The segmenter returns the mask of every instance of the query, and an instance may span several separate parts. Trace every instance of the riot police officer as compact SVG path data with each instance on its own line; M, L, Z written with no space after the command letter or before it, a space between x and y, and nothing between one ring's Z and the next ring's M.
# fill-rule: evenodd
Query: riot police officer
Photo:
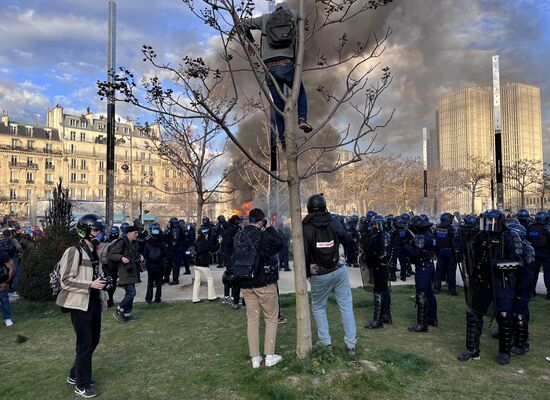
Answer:
M443 213L440 218L440 222L437 226L435 231L436 241L436 250L437 260L434 287L434 293L437 294L441 291L442 281L444 277L447 282L448 290L448 295L457 296L456 287L456 263L460 258L460 246L458 234L452 224L454 218L452 214L448 213Z
M480 338L483 326L483 315L491 315L490 306L494 304L497 318L499 345L498 362L502 365L508 364L513 340L513 320L512 316L517 272L522 265L523 245L519 234L511 229L507 229L504 219L504 214L498 210L491 210L484 213L479 222L479 228L461 229L460 234L462 247L464 255L464 276L466 299L469 307L466 313L467 326L466 343L466 350L457 357L461 361L476 360L480 359Z
M359 236L358 227L359 219L357 215L352 215L348 220L348 222L345 227L348 235L350 239L350 245L348 251L346 255L346 259L349 266L355 268L359 266L358 263Z
M180 225L180 221L176 217L172 217L169 221L168 231L166 233L166 260L164 276L164 283L170 283L171 286L179 284L180 268L182 264L186 249L184 240L183 231ZM170 282L170 274L172 274L172 281Z
M410 232L407 228L407 224L403 221L402 217L397 217L394 221L395 230L393 232L391 238L392 238L391 242L393 251L394 253L393 257L395 257L395 264L399 259L400 269L400 278L402 281L406 281L407 273L410 267L410 263L408 254L405 250L405 246L412 240L412 236Z
M390 243L390 239L389 234L384 230L385 219L380 215L375 215L371 220L362 236L361 244L363 257L365 263L370 272L374 286L374 307L373 320L368 323L365 327L368 329L373 329L382 328L384 324L392 324L391 311L391 299L388 280L389 276L388 269L388 250Z
M517 212L516 217L520 224L526 229L528 229L530 222L530 215L529 211L525 209L522 209Z
M433 225L428 219L421 216L414 216L410 221L411 230L414 235L410 243L405 245L405 249L415 267L416 307L417 305L417 323L409 327L409 331L414 332L428 332L428 325L438 327L437 314L437 302L432 289L432 283L434 275L434 269L433 259L435 251L435 239L430 229Z
M218 264L217 268L225 268L224 262L225 263L222 251L222 246L220 246L220 241L223 236L224 230L228 227L228 223L224 215L220 215L217 219L218 222L215 228L215 235L217 250L218 260Z
M546 299L550 299L550 217L547 212L542 211L537 213L535 216L535 222L528 227L528 239L535 250L536 255L534 277L532 284L532 292L535 296L536 287L541 266L542 266L544 274L544 281L547 292Z

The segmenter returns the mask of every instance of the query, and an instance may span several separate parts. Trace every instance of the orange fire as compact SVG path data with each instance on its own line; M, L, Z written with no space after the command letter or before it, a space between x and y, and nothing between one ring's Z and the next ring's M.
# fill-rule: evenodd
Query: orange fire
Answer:
M246 202L239 207L240 208L235 209L231 212L230 217L234 215L238 215L242 217L247 217L250 211L253 207L253 201L248 201L250 202Z

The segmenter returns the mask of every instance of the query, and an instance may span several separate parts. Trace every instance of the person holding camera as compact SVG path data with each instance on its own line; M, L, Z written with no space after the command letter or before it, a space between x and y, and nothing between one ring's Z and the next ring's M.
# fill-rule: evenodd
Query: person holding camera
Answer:
M234 259L233 270L235 278L239 279L243 296L246 302L248 346L253 368L259 368L263 360L259 348L259 330L260 312L262 312L265 320L265 336L264 340L265 366L272 367L283 359L280 355L275 354L275 349L279 312L277 285L278 275L276 266L270 265L270 258L279 252L283 246L283 241L275 228L271 226L267 227L267 223L264 212L256 207L249 212L249 224L241 232L237 233L234 239ZM250 273L242 273L250 267Z
M9 253L3 250L0 250L0 301L4 322L7 327L13 326L13 322L11 318L11 312L9 298L9 288L15 276L16 267L12 258Z
M92 386L95 382L92 379L92 356L100 340L101 322L101 313L107 306L105 290L107 282L103 278L96 246L98 242L96 238L105 228L102 219L94 214L86 214L79 219L76 226L76 231L82 239L77 245L69 247L64 253L59 264L61 289L57 297L56 304L60 306L64 312L70 312L72 324L76 334L76 354L74 362L67 379L67 383L75 386L75 394L80 397L91 398L97 395Z
M194 275L193 296L192 303L200 303L199 292L202 275L207 279L208 291L208 301L216 301L218 298L215 293L214 282L209 266L211 256L210 252L214 246L207 236L209 232L207 227L201 227L197 238L195 242L195 256L192 262L194 266Z
M117 284L125 290L125 295L122 301L118 305L116 310L113 314L114 318L123 323L130 321L139 319L131 314L134 299L136 295L135 284L140 281L140 277L141 267L140 262L144 260L143 256L139 254L133 244L137 238L140 230L134 226L130 226L125 236L114 244L109 253L109 260L117 264L119 276Z

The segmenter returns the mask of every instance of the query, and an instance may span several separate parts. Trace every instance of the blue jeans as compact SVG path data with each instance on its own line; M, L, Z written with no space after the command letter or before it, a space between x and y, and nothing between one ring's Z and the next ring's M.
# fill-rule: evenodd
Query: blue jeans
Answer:
M0 291L0 301L3 317L4 320L11 319L11 312L9 298L8 290L6 289L7 290Z
M17 284L19 279L21 270L19 261L15 258L14 257L15 272L14 276L9 288L9 292L11 293L15 293L17 288Z
M269 70L281 92L284 93L284 86L292 87L294 76L294 62L291 62L285 66L281 66L270 68ZM300 88L297 102L298 112L298 118L307 120L307 97L303 83L300 83ZM268 74L266 77L266 82L272 96L274 103L279 110L284 111L285 101L279 94L273 81ZM285 143L285 130L284 119L280 113L274 112L275 116L274 116L277 129L281 143ZM275 61L275 59L265 61Z
M345 333L344 340L348 348L355 348L356 340L356 325L353 310L353 303L348 268L344 266L328 274L311 276L311 286L312 310L317 326L317 333L320 341L327 345L332 344L331 339L326 312L327 302L329 294L333 294L339 308Z
M136 295L136 293L135 284L127 284L123 285L119 285L124 288L125 292L125 295L123 299L118 306L122 313L128 314L131 313L134 299Z

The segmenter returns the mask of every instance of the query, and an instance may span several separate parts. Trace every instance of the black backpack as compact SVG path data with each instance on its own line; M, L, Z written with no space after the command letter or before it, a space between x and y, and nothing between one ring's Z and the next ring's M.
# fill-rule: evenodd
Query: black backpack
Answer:
M254 278L258 273L260 260L258 252L254 244L249 235L247 235L244 231L240 231L235 235L234 242L233 267L233 276L237 279L247 279Z
M291 46L295 37L295 23L291 12L281 7L279 7L267 17L265 29L265 35L270 46L274 48L286 48Z
M314 235L314 249L312 249L312 258L318 266L330 269L336 267L339 263L339 249L340 243L338 238L330 224L325 227L319 227L315 226Z

